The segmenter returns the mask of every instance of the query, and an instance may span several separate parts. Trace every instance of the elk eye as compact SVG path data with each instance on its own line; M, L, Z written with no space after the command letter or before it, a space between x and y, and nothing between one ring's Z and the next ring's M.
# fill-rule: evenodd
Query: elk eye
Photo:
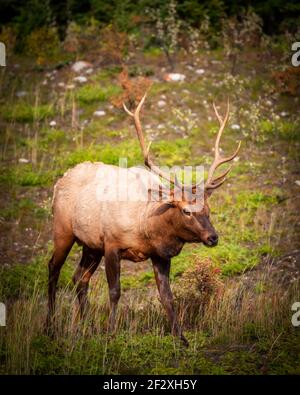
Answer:
M185 215L190 216L191 216L192 213L191 212L188 208L183 208L183 210L182 210Z

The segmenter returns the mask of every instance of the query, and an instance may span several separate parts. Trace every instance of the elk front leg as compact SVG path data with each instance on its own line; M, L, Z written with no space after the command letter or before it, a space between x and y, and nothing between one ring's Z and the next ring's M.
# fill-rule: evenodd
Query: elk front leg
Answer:
M117 305L120 298L120 260L119 256L118 251L114 250L110 250L105 253L105 268L109 289L110 306L111 308L109 318L109 324L108 328L110 332L114 332L115 329Z
M189 344L187 340L182 333L181 327L180 327L174 307L173 295L170 286L169 276L170 272L170 265L171 261L160 258L152 258L152 260L156 282L160 296L161 302L165 309L169 320L171 325L173 335L179 337L183 341L184 345L188 346Z

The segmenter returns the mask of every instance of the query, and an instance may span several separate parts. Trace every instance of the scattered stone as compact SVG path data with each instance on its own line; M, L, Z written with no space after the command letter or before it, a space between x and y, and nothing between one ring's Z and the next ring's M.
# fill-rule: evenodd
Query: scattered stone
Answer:
M106 114L107 113L103 110L98 110L94 112L93 115L99 117L105 116Z
M19 158L19 163L29 163L30 161L28 159L24 158Z
M65 88L70 90L75 88L75 85L74 84L70 84L66 86L67 87Z
M91 64L91 63L84 61L76 61L71 67L72 71L79 73L86 68L90 69L92 65Z
M297 186L300 186L300 180L296 180L295 183Z
M64 88L65 87L65 83L63 82L59 82L58 85L59 87Z
M49 123L49 126L54 127L58 124L55 122L57 121L53 120Z
M157 104L158 104L158 108L159 106L160 108L166 106L167 103L163 100L159 100Z
M203 69L197 69L195 72L196 74L201 75L205 73L205 70Z
M238 162L240 158L239 157L235 157L233 160L234 162Z
M236 124L232 124L231 127L232 130L240 130L240 125Z
M48 81L46 79L42 82L42 86L43 84L44 86L48 84Z
M78 76L74 78L74 81L81 83L83 83L87 82L88 78L87 80L87 77L83 76Z
M164 80L168 82L175 82L184 81L186 77L184 74L176 73L169 73L164 75Z
M17 93L16 91L16 96L19 97L23 97L27 95L27 91L18 91Z
M85 73L88 74L92 74L94 70L92 69L94 68L90 68L86 70Z
M288 112L284 111L283 110L280 114L281 117L285 117L288 116Z

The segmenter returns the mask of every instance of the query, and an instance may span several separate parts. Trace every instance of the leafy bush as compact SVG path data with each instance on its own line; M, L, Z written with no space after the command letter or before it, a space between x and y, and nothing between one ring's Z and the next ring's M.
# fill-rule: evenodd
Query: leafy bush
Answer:
M31 32L26 39L26 52L35 58L38 65L44 64L55 59L59 53L60 49L60 43L57 32L56 28L51 27L42 27Z

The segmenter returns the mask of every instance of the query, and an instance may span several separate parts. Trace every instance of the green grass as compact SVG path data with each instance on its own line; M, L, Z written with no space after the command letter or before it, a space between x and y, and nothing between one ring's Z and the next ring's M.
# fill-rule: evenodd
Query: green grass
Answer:
M17 201L13 200L8 203L4 208L0 210L0 217L1 217L7 220L19 218L23 216L34 216L35 219L43 219L47 217L50 213L44 208L38 206L35 202L28 198L23 198Z
M26 102L18 102L15 104L5 105L1 107L0 112L3 118L7 121L14 121L26 123L31 123L35 121L41 121L47 118L54 116L55 112L53 104L46 104L35 106L30 104Z
M120 93L120 88L119 88L115 85L103 86L99 86L95 84L91 85L85 85L80 88L76 91L76 97L82 105L83 104L87 104L97 102L106 102L112 97L119 93Z
M19 165L13 166L8 170L7 170L0 175L0 183L4 183L10 185L30 186L34 187L38 186L49 185L54 180L57 173L55 171L44 169L35 169L33 165L29 164Z

